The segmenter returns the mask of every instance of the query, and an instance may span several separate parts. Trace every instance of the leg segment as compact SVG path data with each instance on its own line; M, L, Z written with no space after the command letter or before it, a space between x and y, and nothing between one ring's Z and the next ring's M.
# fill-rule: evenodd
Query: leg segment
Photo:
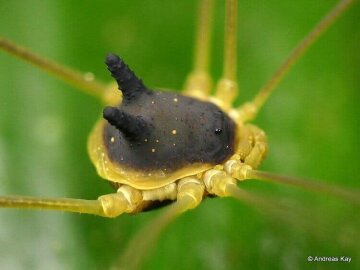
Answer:
M326 194L343 200L349 202L353 203L359 206L360 204L360 190L351 190L322 182L312 180L308 180L299 178L280 175L268 172L259 171L255 170L249 170L247 173L247 177L251 179L263 180L264 181L293 186L312 191Z
M253 170L253 168L239 160L234 159L230 159L225 163L223 168L226 173L225 175L223 171L217 170L211 170L205 173L205 178L212 178L214 174L218 175L219 179L225 178L226 174L236 179L241 181L246 180L258 180L275 183L293 186L307 190L326 194L342 200L346 202L349 202L355 205L360 205L360 191L356 190L351 190L322 182L312 180L308 180L295 177L291 177L263 171ZM207 188L209 185L205 182ZM225 185L222 182L221 185ZM224 180L225 182L229 180ZM210 180L206 180L209 182Z
M221 102L220 106L226 110L230 108L232 103L236 97L238 89L236 77L237 67L236 69L237 55L237 0L227 0L226 3L225 26L224 53L224 62L223 75L217 86L215 95L217 99Z
M97 215L101 216L105 216L101 203L97 200L88 200L65 198L39 198L24 196L0 196L0 208L13 208L30 209L49 210L53 210L71 212L83 213Z
M245 190L239 187L238 186L235 179L230 176L219 168L207 171L204 175L204 182L209 193L222 197L232 197L259 210L270 218L277 222L289 224L290 226L308 230L313 231L317 229L319 225L317 224L314 226L312 214L309 209L295 203L291 200L287 199L285 202L282 197L281 199L263 194L260 194ZM250 175L252 170L249 166L237 161L233 160L234 162L231 172L235 175L237 171L240 179L247 179L251 177ZM236 170L234 168L239 168L240 170Z
M102 100L106 86L102 83L98 81L94 80L93 74L89 73L83 73L61 65L57 63L36 54L23 47L20 46L9 40L5 38L0 36L0 49L29 63L47 72L65 82L86 93L96 97Z
M86 214L91 214L106 217L116 217L125 212L130 213L136 210L137 206L142 202L142 197L141 192L125 185L120 187L117 193L100 196L97 200L89 200L66 198L40 198L20 196L0 196L0 208L14 208L27 209L50 210L81 213Z
M328 12L325 16L295 48L289 55L282 65L281 65L260 90L253 100L245 105L238 108L238 118L243 122L252 120L256 117L257 113L266 101L270 95L279 84L284 77L287 73L306 51L330 26L354 1L352 0L340 0L338 4L334 8Z
M254 168L257 168L262 160L263 160L267 152L268 145L267 144L267 138L265 134L262 130L255 126L251 125L246 125L241 127L240 127L238 132L239 136L239 140L237 148L237 154L240 160L246 164Z
M197 34L195 48L195 55L194 66L193 70L188 77L185 86L184 94L194 97L201 98L206 98L210 92L211 86L211 81L210 77L208 73L209 67L209 57L210 47L211 31L211 27L213 8L213 0L201 0L199 3L199 17L197 29Z
M254 141L254 145L250 152L246 157L245 160L245 164L249 165L253 168L257 168L262 160L264 159L267 152L268 145L267 142L267 138L264 132L255 126L250 125L249 128L252 134L252 137Z
M259 196L250 193L237 187L237 183L236 179L230 176L225 172L221 170L215 169L207 171L204 175L204 182L208 192L216 195L220 197L225 197L229 196L234 197L242 201L244 201L253 205L261 206L262 205L268 205L268 201Z
M177 216L186 211L196 207L202 200L204 193L204 186L196 177L187 177L179 181L177 188L178 195L177 196L177 200L164 211L164 212L145 227L131 240L125 252L117 263L111 269L139 269L146 258L161 233Z

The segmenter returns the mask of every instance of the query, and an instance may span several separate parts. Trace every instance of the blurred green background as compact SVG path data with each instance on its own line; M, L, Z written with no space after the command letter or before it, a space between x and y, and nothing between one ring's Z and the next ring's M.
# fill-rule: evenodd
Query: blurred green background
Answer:
M317 269L360 269L359 212L355 207L314 192L305 192L292 188L257 182L242 183L245 189L266 194L282 201L304 207L308 215L285 222L272 214L258 212L256 208L231 199L208 199L197 209L183 215L166 229L145 264L144 269ZM111 81L103 63L106 52L115 52L122 56L148 86L181 90L185 77L191 68L196 10L196 1L69 1L14 0L0 2L0 35L7 37L45 56L83 71L92 71L100 80ZM359 163L360 92L359 85L360 6L356 5L341 18L292 70L263 109L255 123L265 130L269 136L270 152L261 169L290 175L320 179L345 187L360 188ZM103 109L97 101L76 91L71 87L26 64L0 52L0 195L17 194L39 196L61 196L92 199L112 191L111 186L98 177L86 154L86 142L88 134ZM144 225L161 212L156 211L134 216L127 215L111 220L90 216L64 213L14 210L0 210L0 269L107 269L125 248L130 238ZM237 105L251 98L295 45L336 1L324 0L282 1L239 1L239 48L238 52L240 95ZM211 72L215 80L220 77L222 65L223 1L216 1ZM351 264L321 263L307 263L307 256L351 256Z

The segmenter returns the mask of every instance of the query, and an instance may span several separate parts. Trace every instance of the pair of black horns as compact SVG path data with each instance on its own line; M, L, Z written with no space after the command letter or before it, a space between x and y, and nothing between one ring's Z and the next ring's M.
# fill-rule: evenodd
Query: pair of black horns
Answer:
M105 62L112 76L117 82L119 88L122 92L123 96L123 104L129 104L135 102L138 97L146 93L150 93L151 92L125 63L121 58L114 54L108 54ZM109 123L120 131L130 140L137 140L141 139L143 135L147 133L148 129L148 125L144 119L139 116L134 116L118 108L112 107L106 107L103 112L103 116Z

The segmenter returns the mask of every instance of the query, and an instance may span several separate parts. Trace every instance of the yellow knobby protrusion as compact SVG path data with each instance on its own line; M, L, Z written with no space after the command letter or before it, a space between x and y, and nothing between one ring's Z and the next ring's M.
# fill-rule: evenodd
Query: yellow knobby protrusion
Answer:
M246 164L245 164L238 160L230 160L226 162L224 166L224 170L230 175L235 178L239 180L246 180L248 177L248 173L251 169L252 171L252 167Z
M204 175L204 181L206 188L209 193L214 194L220 197L225 197L229 195L227 191L227 187L230 185L236 185L236 180L233 178L227 175L226 172L218 170L208 170Z

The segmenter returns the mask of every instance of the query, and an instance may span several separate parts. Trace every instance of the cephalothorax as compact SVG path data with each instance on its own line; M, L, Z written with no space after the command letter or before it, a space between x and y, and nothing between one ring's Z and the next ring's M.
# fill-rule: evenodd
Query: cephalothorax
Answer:
M147 89L116 56L110 55L107 59L107 63L114 76L118 76L116 72L124 68L130 75L128 80L130 85L121 82L121 79L116 78L122 91L124 99L119 108L107 107L104 111L104 117L110 124L104 125L104 141L110 160L119 164L141 171L161 171L165 174L170 173L187 166L196 163L215 165L222 162L234 152L235 124L222 110L212 103L200 101L196 99L169 92L152 91ZM133 84L139 89L134 96ZM121 72L119 77L125 77Z
M104 118L109 122L104 127L104 142L110 161L140 171L161 171L165 174L171 174L177 170L195 163L214 165L221 163L227 158L234 153L235 137L235 123L218 107L214 104L171 92L165 92L149 90L142 84L118 57L111 55L106 58L109 69L118 82L124 98L119 107L107 107L104 111ZM121 80L125 77L127 81Z

